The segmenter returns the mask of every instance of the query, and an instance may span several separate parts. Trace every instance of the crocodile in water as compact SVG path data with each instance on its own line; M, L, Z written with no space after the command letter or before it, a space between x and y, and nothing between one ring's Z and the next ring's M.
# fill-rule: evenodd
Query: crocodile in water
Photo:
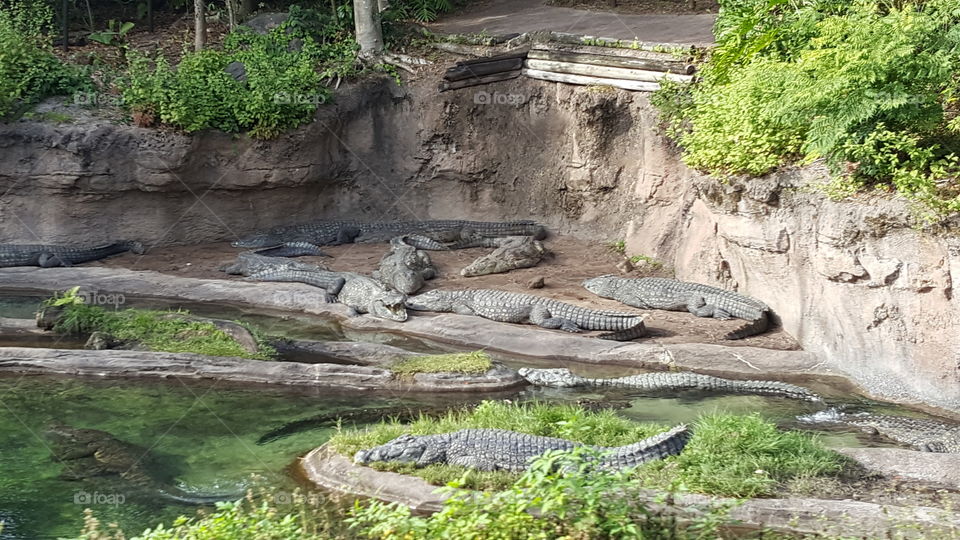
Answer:
M836 409L828 410L798 417L799 421L806 423L840 424L854 426L872 435L878 435L921 451L945 453L960 453L960 425L927 419L874 414L865 412L857 413L845 413Z
M521 368L518 373L533 385L549 387L567 388L574 387L608 387L634 389L646 392L655 392L693 390L704 390L720 392L767 395L812 401L823 401L818 395L803 387L780 382L755 380L743 381L732 380L688 372L660 372L606 379L585 378L576 375L566 368L547 369Z
M410 298L407 302L407 308L423 311L450 312L467 315L474 315L501 322L520 323L530 323L546 328L574 332L599 330L611 332L597 337L622 341L643 337L646 333L643 316L631 313L600 311L581 307L548 298L526 294L484 289L465 290L433 290Z
M625 278L609 275L584 280L583 286L591 292L605 298L610 298L641 309L657 309L677 311L687 311L699 317L713 317L719 319L739 318L749 321L747 325L726 335L725 339L739 339L764 332L769 326L769 307L761 301L740 294L715 287L665 278Z
M354 457L355 463L392 462L413 463L419 468L434 464L456 465L484 471L502 470L517 472L525 470L533 459L551 450L567 451L582 445L563 439L532 435L497 429L465 429L449 433L419 436L403 435L383 445L357 452ZM599 467L603 469L616 470L637 466L647 462L679 454L685 446L691 434L687 426L681 425L670 430L629 445L618 447L594 447L598 452Z

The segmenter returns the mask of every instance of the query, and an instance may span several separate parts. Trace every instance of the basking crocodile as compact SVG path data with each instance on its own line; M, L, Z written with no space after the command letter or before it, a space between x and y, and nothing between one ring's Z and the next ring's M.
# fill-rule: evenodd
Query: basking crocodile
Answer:
M391 289L377 280L359 274L347 272L340 272L339 275L345 278L346 282L337 296L337 301L349 307L358 314L367 313L377 317L402 322L407 320L408 316L405 306L406 295Z
M452 312L460 314L480 316L492 320L503 322L535 324L544 328L575 332L590 330L611 331L597 337L622 341L643 337L646 333L643 316L631 313L600 311L585 308L543 297L526 294L484 289L465 290L433 290L410 298L407 302L407 308L423 311Z
M46 268L61 266L68 266L101 259L129 251L139 255L146 251L140 242L132 241L123 241L110 244L92 247L73 247L50 245L32 245L0 244L0 267L33 266L38 266Z
M879 435L921 451L944 453L960 453L960 425L927 419L882 415L864 412L858 413L845 413L836 409L828 410L798 417L799 421L806 423L816 423L839 424L854 426L872 435Z
M523 235L542 237L546 235L544 227L531 221L491 222L483 222L456 220L401 221L385 222L363 222L351 220L326 220L299 225L279 227L251 235L234 242L233 247L252 248L265 248L279 246L295 242L305 242L315 246L334 245L355 242L386 242L397 236L407 234L422 235L438 242L454 242L473 237L493 237Z
M187 504L211 504L215 502L243 498L243 493L223 495L194 495L174 487L172 475L162 473L169 469L146 449L120 440L106 432L92 429L80 429L58 423L45 433L51 441L54 458L64 466L61 477L70 480L78 480L99 477L117 477L142 490L149 496L158 496L167 500Z
M699 317L713 317L717 319L741 318L750 322L746 326L725 335L726 339L739 339L764 332L769 326L769 307L760 301L735 292L701 284L686 282L665 278L623 278L609 275L584 280L583 285L589 291L602 297L614 299L631 306L643 309L659 309L677 311L687 311Z
M414 463L418 468L434 464L456 465L484 471L503 470L517 472L525 470L533 459L551 450L570 450L582 444L558 438L538 436L497 429L465 429L449 433L419 436L403 435L383 445L357 452L354 457L355 463L391 462ZM629 445L618 447L593 447L600 452L599 463L601 469L616 470L633 467L651 461L679 454L685 446L691 435L687 426L681 425L670 430Z
M497 249L492 252L477 259L469 265L461 270L461 275L468 277L507 272L515 269L533 267L539 263L547 252L542 243L531 237L508 237L499 240Z
M433 279L437 274L429 255L406 242L406 237L400 236L391 240L391 250L381 258L378 271L373 274L374 278L379 279L396 290L406 294L412 294L424 286L426 280Z
M565 368L547 369L521 368L518 373L533 385L560 388L597 386L635 389L647 392L654 392L688 390L706 390L733 393L742 393L768 395L811 401L822 401L821 397L805 388L781 382L756 380L742 381L731 380L688 372L668 372L652 373L608 379L594 379L577 376Z
M268 248L256 251L255 254L272 257L289 257L312 256L322 256L329 257L329 255L323 251L317 246L308 242L286 242L279 246Z
M338 293L345 282L344 277L338 273L329 271L319 266L290 260L285 258L265 256L252 252L245 252L238 255L237 259L234 263L222 266L221 270L229 274L247 276L248 280L283 282L298 282L322 288L328 293L334 295Z

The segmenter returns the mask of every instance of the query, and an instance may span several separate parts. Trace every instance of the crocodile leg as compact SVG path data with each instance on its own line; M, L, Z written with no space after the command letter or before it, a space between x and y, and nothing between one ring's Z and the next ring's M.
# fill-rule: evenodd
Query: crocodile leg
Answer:
M453 303L452 312L463 315L469 315L476 316L477 314L472 308L462 303Z
M572 321L565 319L551 316L549 309L543 306L533 306L530 311L529 318L530 322L544 328L551 329L559 329L567 332L578 333L582 330Z
M721 320L725 320L731 318L729 313L708 303L702 294L696 293L692 293L688 296L687 307L688 311L698 317L712 317Z
M44 252L39 257L39 265L44 268L61 267L66 267L73 266L68 262L64 261L56 254Z
M599 339L603 339L617 341L628 341L647 336L647 330L644 323L642 322L633 327L622 331L605 333L597 336Z

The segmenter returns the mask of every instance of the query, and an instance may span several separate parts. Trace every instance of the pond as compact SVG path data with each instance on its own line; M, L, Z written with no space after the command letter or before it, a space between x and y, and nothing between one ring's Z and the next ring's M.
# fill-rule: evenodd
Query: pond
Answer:
M46 433L54 424L103 431L118 440L138 446L145 462L152 456L165 468L160 473L173 483L159 488L195 494L238 494L257 483L288 491L296 487L288 469L297 457L328 440L334 429L300 421L319 415L334 415L357 409L402 406L444 407L482 399L480 395L433 397L394 393L340 393L324 390L232 386L224 383L164 382L7 376L0 379L0 466L4 472L0 481L0 519L5 523L0 538L51 538L75 535L81 530L83 509L91 506L102 523L116 522L129 534L185 514L192 515L197 509L159 496L155 486L114 476L69 480L62 477L69 464L54 459L52 441ZM821 409L825 405L778 398L747 395L722 395L688 392L667 397L647 396L621 389L599 392L595 390L529 388L506 396L520 401L579 402L616 408L618 413L633 420L674 424L694 421L700 414L712 412L759 413L785 427L799 428L794 417ZM184 307L204 315L242 320L259 325L268 333L308 339L344 339L334 324L312 318L280 318L226 306L179 306L158 302L132 302L138 307ZM900 408L843 396L841 391L812 383L811 388L827 396L830 402L854 403L859 409L896 414L914 414ZM0 316L29 318L39 302L38 298L0 297ZM832 447L878 445L850 431L825 431L823 440ZM351 336L424 350L437 347L402 337L367 334ZM587 376L617 376L626 370L592 366L568 366ZM513 367L532 365L530 361L499 357Z

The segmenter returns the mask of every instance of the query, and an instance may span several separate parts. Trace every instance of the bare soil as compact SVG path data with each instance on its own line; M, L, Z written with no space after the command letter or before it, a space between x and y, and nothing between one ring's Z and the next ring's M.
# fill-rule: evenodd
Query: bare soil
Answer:
M623 257L604 245L567 237L553 236L544 243L552 254L534 268L520 269L507 273L473 277L461 277L458 271L491 250L482 248L428 253L441 274L437 279L429 281L426 290L437 288L489 288L542 295L587 307L623 311L636 311L648 314L647 325L651 334L650 341L661 343L716 343L735 346L749 346L785 350L798 349L797 342L780 328L742 340L731 341L723 339L723 335L745 323L739 320L722 321L708 318L698 318L689 313L679 312L635 310L616 301L599 298L586 291L580 284L584 279L606 274L619 274L617 264L623 261ZM156 248L144 255L126 254L90 264L96 266L127 268L133 270L150 270L183 277L215 279L242 279L238 276L230 276L218 270L221 265L232 262L240 251L225 243ZM354 271L368 274L377 268L381 257L387 250L386 244L350 244L323 248L332 257L302 257L297 260L324 265L335 271ZM632 271L629 277L641 277L654 275L669 276L669 270L660 269L656 271ZM542 277L546 286L538 290L530 290L528 283Z

